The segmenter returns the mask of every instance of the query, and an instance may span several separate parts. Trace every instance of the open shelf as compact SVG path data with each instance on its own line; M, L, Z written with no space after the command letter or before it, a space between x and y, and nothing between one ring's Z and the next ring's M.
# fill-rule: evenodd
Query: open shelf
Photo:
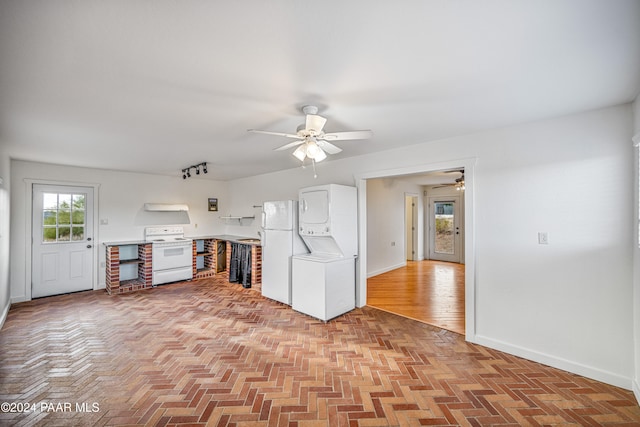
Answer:
M127 259L125 260L120 260L119 262L121 265L126 264L139 264L144 262L143 260L139 259Z
M121 245L117 244L107 244L106 251L105 287L107 292L112 295L135 291L143 289L148 289L152 287L152 245L148 243L130 244L132 243L125 243Z

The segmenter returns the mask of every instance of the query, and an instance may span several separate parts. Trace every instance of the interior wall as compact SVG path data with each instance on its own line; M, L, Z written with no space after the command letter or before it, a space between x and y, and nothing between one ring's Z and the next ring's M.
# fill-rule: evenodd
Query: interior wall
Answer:
M640 202L639 198L640 190L640 183L638 178L640 175L639 152L637 147L634 157L635 161L634 176L634 204L633 208L635 223L633 246L633 250L634 278L633 282L634 330L634 363L635 367L633 389L637 400L640 402L640 247L640 237L635 237L640 235L640 230L637 228L640 221ZM640 144L640 96L639 94L633 105L634 119L634 144Z
M632 256L633 212L632 149L629 142L633 128L632 106L624 105L544 121L426 143L369 155L320 163L316 180L310 170L298 168L229 182L232 209L245 207L254 201L296 196L298 188L332 182L355 186L354 176L418 165L475 158L474 187L474 219L475 248L465 248L475 261L476 321L475 340L483 344L622 387L631 388L633 372ZM539 245L536 238L539 231L549 232L549 245Z
M367 277L371 277L406 265L405 197L406 193L419 194L418 215L418 248L422 248L421 233L423 213L420 192L420 186L398 178L382 178L368 180L367 187ZM422 256L419 249L418 257Z
M208 198L216 196L219 200L219 209L225 209L228 203L227 186L224 182L194 178L183 180L181 176L165 176L62 166L13 160L11 164L11 255L11 301L16 302L28 299L27 281L29 276L26 266L30 264L30 247L27 243L30 233L31 204L28 198L28 189L32 181L48 183L99 185L96 196L99 218L95 240L98 251L99 269L97 273L97 288L105 288L105 251L104 242L144 240L144 227L164 225L183 225L186 236L202 236L226 233L226 223L219 218L220 212L209 212L207 206ZM142 206L146 203L183 203L189 205L190 212L145 212ZM100 224L106 220L109 224Z
M0 328L2 327L10 306L10 286L9 277L10 255L10 185L11 181L10 172L10 162L8 154L6 153L4 143L0 147L0 245Z

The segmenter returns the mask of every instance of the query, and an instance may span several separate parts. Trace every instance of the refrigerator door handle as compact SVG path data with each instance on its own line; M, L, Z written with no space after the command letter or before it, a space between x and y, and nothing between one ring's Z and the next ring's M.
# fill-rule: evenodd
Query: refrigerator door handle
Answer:
M261 225L263 230L265 229L266 225L266 215L265 211L262 211L261 214Z

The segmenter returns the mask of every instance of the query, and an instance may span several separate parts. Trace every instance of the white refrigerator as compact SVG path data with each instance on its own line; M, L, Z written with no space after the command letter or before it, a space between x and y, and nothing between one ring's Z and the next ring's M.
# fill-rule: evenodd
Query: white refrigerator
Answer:
M291 264L293 255L309 253L298 233L298 205L296 200L287 200L283 201L268 201L263 203L262 220L262 296L290 305L292 301L292 273Z

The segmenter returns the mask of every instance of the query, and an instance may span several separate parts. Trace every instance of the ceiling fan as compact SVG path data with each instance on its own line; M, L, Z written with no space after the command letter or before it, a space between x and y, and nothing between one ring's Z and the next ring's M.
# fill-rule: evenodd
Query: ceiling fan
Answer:
M304 162L305 158L309 158L315 166L315 163L324 160L328 154L337 154L343 150L328 141L334 141L364 139L370 138L373 134L371 130L347 131L340 132L324 133L323 128L328 119L318 115L317 116L318 108L312 105L308 105L301 108L306 115L306 120L304 124L299 126L295 134L249 129L249 132L280 136L297 139L297 140L286 144L275 149L277 151L285 150L290 148L297 147L292 153L295 157Z
M439 186L433 187L436 188L442 188L450 186L455 186L455 187L457 191L461 191L465 190L465 184L464 169L460 169L462 170L455 170L445 171L445 173L459 173L462 175L458 178L456 178L454 183L447 184L443 184Z

